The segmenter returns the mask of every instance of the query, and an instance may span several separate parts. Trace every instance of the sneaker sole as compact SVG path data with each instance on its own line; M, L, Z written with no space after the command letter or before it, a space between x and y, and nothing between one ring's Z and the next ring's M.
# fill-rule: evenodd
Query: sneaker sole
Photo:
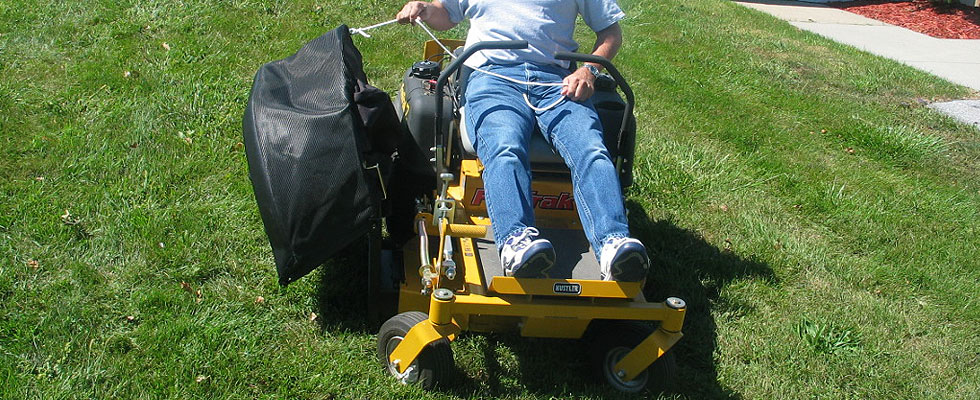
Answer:
M648 261L644 254L635 251L631 251L621 256L620 258L613 261L611 274L614 281L629 282L636 282L641 281L646 278L648 267Z
M547 278L547 272L553 267L556 257L554 251L541 251L534 255L524 263L525 264L515 271L512 276L515 278Z

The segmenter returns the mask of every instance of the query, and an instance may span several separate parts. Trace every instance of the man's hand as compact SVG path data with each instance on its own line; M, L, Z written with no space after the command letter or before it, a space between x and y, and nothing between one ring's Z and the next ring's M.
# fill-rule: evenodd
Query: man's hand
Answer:
M589 98L594 92L595 77L588 68L583 67L578 69L564 79L565 87L563 87L562 94L575 101L580 102ZM622 32L618 23L614 23L608 27L596 33L597 38L592 54L601 57L612 60L622 43ZM602 65L591 64L601 71Z
M444 31L453 28L456 24L450 21L448 12L439 1L428 2L420 1L409 1L396 16L397 21L401 24L414 24L417 18L421 18L427 25L433 29L440 31Z
M565 85L562 90L561 94L567 96L572 100L578 102L584 101L589 98L594 92L594 84L595 78L588 68L581 67L563 79Z
M421 1L411 1L406 3L402 10L396 15L396 18L400 24L414 24L417 18L422 18L424 21L429 15L429 3Z

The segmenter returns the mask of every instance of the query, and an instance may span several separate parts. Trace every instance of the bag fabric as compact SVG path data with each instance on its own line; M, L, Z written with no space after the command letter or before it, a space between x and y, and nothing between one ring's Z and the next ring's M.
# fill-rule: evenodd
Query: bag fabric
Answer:
M303 46L297 53L285 59L267 63L256 73L243 120L243 132L250 177L266 232L273 251L280 284L285 285L307 274L342 249L368 232L382 215L384 199L384 177L389 169L400 127L396 113L387 94L369 85L363 70L361 54L354 45L347 27L342 25Z

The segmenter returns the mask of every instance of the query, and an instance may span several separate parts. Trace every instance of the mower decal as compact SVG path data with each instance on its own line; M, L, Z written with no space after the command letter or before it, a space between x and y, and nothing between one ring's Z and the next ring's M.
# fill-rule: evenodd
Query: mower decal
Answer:
M400 88L400 97L402 110L403 120L407 119L409 112L409 105L405 88L404 81Z
M574 199L571 193L563 192L557 195L539 195L537 191L533 191L532 196L533 208L538 208L548 210L565 210L570 211L575 209ZM485 200L485 193L483 188L480 188L475 191L470 204L474 206L481 206Z
M563 283L559 282L554 284L553 292L557 294L572 295L577 295L581 294L582 288L580 284L576 283Z

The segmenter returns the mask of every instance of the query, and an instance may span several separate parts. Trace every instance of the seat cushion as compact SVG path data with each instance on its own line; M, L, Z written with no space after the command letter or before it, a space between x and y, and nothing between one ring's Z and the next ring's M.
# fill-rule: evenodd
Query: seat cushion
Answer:
M545 139L539 129L535 127L529 146L529 155L532 171L567 171L567 167L563 159ZM460 142L464 151L467 156L475 158L477 154L473 143L466 127L465 106L460 106L460 122L459 126L460 134Z

